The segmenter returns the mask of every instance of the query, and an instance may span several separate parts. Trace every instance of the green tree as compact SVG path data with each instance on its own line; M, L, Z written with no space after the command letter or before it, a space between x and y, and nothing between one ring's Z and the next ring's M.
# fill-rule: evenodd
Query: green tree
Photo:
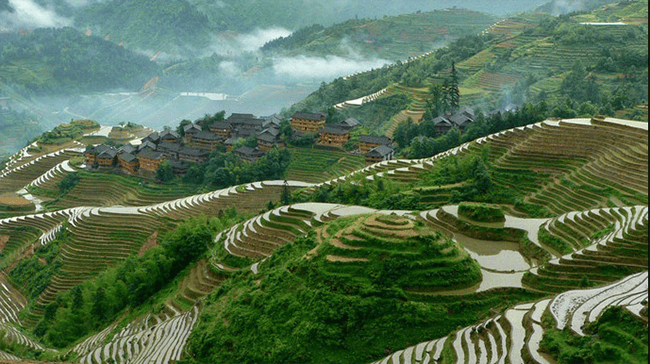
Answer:
M162 182L166 182L171 181L174 177L173 168L169 163L168 161L164 161L159 167L156 172L156 178Z

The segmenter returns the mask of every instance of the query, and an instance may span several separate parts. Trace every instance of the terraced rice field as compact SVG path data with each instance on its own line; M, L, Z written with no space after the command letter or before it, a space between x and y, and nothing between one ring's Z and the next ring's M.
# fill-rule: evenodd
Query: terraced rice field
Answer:
M377 362L386 363L422 363L445 362L492 363L521 362L554 363L538 347L543 334L542 317L550 316L558 329L568 327L575 335L584 335L584 324L595 321L608 306L621 305L637 316L641 315L643 298L647 297L648 237L647 178L647 124L610 119L550 120L497 133L460 146L430 158L386 161L361 168L362 160L337 171L333 168L318 178L318 184L287 181L287 188L309 190L346 181L353 175L413 182L442 158L469 153L488 143L494 169L544 174L541 184L516 185L526 193L526 202L546 207L554 217L543 219L528 219L515 216L519 213L510 206L504 224L497 226L472 223L476 229L487 228L497 231L524 230L528 246L515 242L465 238L457 208L447 204L452 186L427 190L426 197L439 207L421 212L375 210L360 206L308 203L279 207L219 233L214 239L232 256L249 259L253 264L242 268L256 274L264 270L264 261L279 247L312 230L317 230L320 247L309 253L307 259L322 259L329 274L358 279L377 254L408 255L399 245L426 234L436 235L437 258L410 253L408 259L419 262L424 269L409 276L414 279L400 283L409 295L467 294L507 287L517 287L549 294L548 299L515 306L489 319L451 334L398 351ZM73 239L59 248L62 267L21 323L17 317L28 301L0 275L0 322L12 340L39 350L44 349L15 328L33 326L43 314L43 307L54 300L58 292L68 290L139 249L152 233L172 228L177 222L204 213L213 216L233 206L239 211L256 212L266 207L268 200L278 201L286 181L265 181L174 199L173 191L161 201L128 192L134 206L72 207L53 212L33 213L0 220L0 241L4 242L3 255L14 259L40 245L48 244L65 222ZM82 363L165 363L178 359L199 314L200 300L221 283L233 269L214 256L198 262L180 282L175 295L165 302L162 312L137 319L118 331L115 323L72 348ZM48 155L31 164L26 148L1 172L0 185L10 190L29 185L44 189L51 188L60 177L74 169L66 162L75 152ZM446 275L438 263L442 260L451 265L475 261L479 278L445 284L424 284L420 274ZM342 167L351 156L341 153L341 157L325 161ZM513 187L512 181L495 173L495 183ZM530 249L544 252L548 258L530 259ZM512 266L499 267L497 263L507 259ZM303 170L323 169L305 163ZM312 157L321 150L309 150L304 154ZM539 234L552 236L553 246ZM488 251L477 249L477 245L491 245ZM0 352L0 358L13 358L10 354ZM85 195L100 192L87 189ZM81 183L76 188L91 188Z
M625 278L612 284L597 289L568 291L552 298L518 305L498 315L473 326L466 327L447 337L421 343L396 352L373 363L378 364L436 363L444 362L469 363L527 363L550 364L555 362L548 354L541 352L539 346L543 335L542 316L550 314L559 329L566 327L579 336L584 336L582 329L587 322L594 322L605 309L612 306L622 306L641 319L640 312L643 300L647 302L648 290L648 273L646 271Z
M291 180L310 182L320 182L346 174L363 167L365 163L364 157L360 155L354 155L348 154L342 151L337 151L308 148L292 148L293 158L289 166L287 178Z

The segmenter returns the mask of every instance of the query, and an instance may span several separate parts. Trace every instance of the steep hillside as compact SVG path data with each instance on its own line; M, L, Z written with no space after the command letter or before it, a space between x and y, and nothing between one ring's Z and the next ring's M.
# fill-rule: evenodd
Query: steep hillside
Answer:
M183 357L191 362L292 361L371 362L404 347L386 360L410 362L413 357L443 358L446 363L461 357L476 363L499 357L541 362L577 355L581 342L574 341L576 348L557 345L559 338L616 328L616 316L633 325L644 319L641 298L647 291L647 123L595 118L585 119L549 120L483 137L430 158L382 162L318 185L292 181L265 181L174 199L172 190L165 198L160 187L131 186L126 178L102 179L107 189L88 189L98 183L78 184L63 210L54 204L49 210L1 219L3 283L8 291L0 302L0 312L9 331L7 355L29 356L41 351L41 358L59 358L86 363L120 361L125 354L135 362L165 362ZM78 151L63 144L32 156L26 150L11 161L0 177L1 188L11 192L29 184L44 192L73 167L69 162ZM295 203L270 210L270 201L287 200L287 190ZM602 344L623 351L620 342L602 336ZM497 222L474 221L487 213L501 215ZM586 297L580 307L563 304L573 297ZM111 197L124 189L133 207L124 207L128 200ZM622 305L633 313L610 311L607 305ZM79 171L84 179L93 180L92 172ZM488 204L456 205L464 200ZM645 346L631 358L643 358ZM102 201L104 207L81 206Z

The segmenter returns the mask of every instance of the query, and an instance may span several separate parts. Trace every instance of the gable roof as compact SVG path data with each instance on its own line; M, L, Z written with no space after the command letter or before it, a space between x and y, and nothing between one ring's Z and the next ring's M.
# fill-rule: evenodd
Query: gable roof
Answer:
M160 135L160 139L166 139L170 138L177 139L179 138L179 134L177 132L168 129L168 130L163 131Z
M254 115L252 114L234 113L233 113L225 120L227 121L231 121L237 119L255 119Z
M233 151L233 153L236 153L251 156L261 156L265 153L261 151L257 148L253 148L245 146L241 146Z
M349 130L341 128L337 126L326 125L323 129L319 130L321 134L325 134L342 135L349 134Z
M232 125L230 122L224 121L218 121L209 126L212 129L231 129Z
M463 106L456 112L459 114L464 114L471 119L475 119L476 115L473 109L467 106Z
M115 158L116 154L117 156L117 152L115 149L111 148L104 151L97 156L98 159L110 159Z
M122 146L118 149L118 153L122 154L123 153L131 153L135 152L137 148L135 146L128 144Z
M176 151L176 152L180 149L181 145L178 143L162 142L158 145L157 150L164 151Z
M156 150L157 146L152 142L148 140L146 140L139 145L137 146L137 150L140 151L146 148L148 148L152 150Z
M359 141L371 144L387 145L391 143L392 141L391 139L385 136L363 135L361 135Z
M187 147L181 147L179 150L179 154L194 156L206 156L208 153L205 151L199 149Z
M87 147L85 153L98 154L99 154L107 150L112 148L112 147L107 145L101 144L97 145L91 146L90 145Z
M317 113L299 112L298 112L294 114L293 113L292 118L297 119L304 119L312 121L318 121L325 120L327 115L328 114L321 112Z
M132 162L136 160L136 158L134 155L124 152L126 153L120 153L118 156L119 159L124 161L127 162Z
M341 122L339 125L343 127L353 128L359 125L360 125L359 121L352 117L349 118Z
M453 126L453 123L448 119L443 116L438 116L432 120L433 124L436 125L444 124L446 125Z
M147 150L149 149L144 149L139 152L138 157L143 158L157 160L163 159L163 155L160 153L155 151Z
M153 132L141 140L143 140L144 143L145 140L149 140L155 143L156 143L160 140L160 136L158 132Z
M192 132L200 132L202 129L200 127L193 123L191 123L184 126L183 129L185 133Z
M458 113L449 117L449 121L458 126L464 126L467 124L471 123L473 120L465 114L463 113Z
M375 157L382 157L382 158L394 152L395 151L391 148L384 145L380 145L380 146L374 148L365 154L366 156Z
M214 141L224 139L224 137L213 133L208 131L199 131L192 137L195 139L210 140Z

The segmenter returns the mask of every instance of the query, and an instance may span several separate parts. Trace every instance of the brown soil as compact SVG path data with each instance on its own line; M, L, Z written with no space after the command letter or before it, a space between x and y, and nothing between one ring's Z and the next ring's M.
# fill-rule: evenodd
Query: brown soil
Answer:
M362 258L344 257L332 255L327 255L326 259L331 262L353 262L364 261L368 261L368 259L366 258Z
M0 196L0 205L17 206L28 206L32 204L31 202L22 197L18 196Z
M138 257L142 257L145 253L147 251L157 246L158 246L157 235L158 235L158 231L154 231L147 239L146 241L141 247L138 253Z
M9 235L0 235L0 251L1 253L4 249L10 237Z

